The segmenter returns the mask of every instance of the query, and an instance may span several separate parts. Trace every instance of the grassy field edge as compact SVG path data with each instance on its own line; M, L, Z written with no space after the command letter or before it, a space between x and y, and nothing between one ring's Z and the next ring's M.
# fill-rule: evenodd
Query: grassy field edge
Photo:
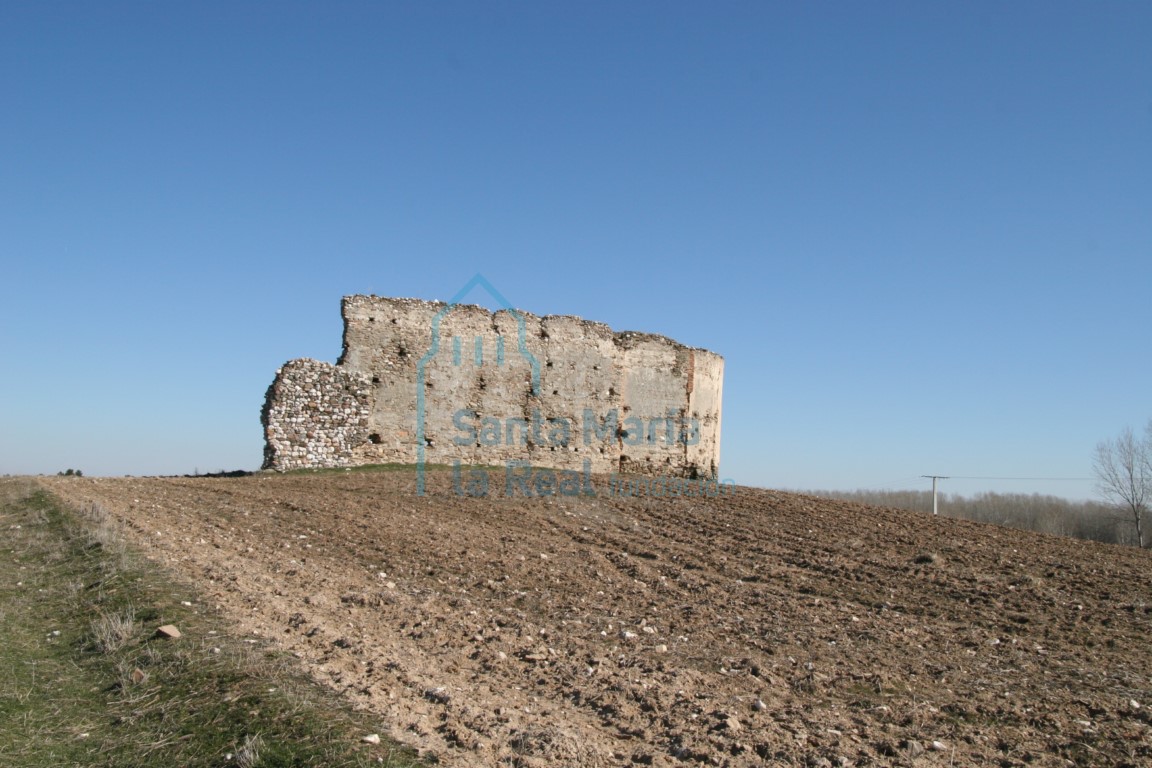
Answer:
M0 660L0 764L12 766L149 766L159 764L269 768L276 766L417 766L412 753L387 742L365 743L362 737L385 730L372 716L352 711L331 692L304 678L287 657L253 641L227 635L222 618L204 607L195 593L129 549L99 507L73 511L30 479L0 479ZM179 628L180 636L172 639L157 631L168 624Z

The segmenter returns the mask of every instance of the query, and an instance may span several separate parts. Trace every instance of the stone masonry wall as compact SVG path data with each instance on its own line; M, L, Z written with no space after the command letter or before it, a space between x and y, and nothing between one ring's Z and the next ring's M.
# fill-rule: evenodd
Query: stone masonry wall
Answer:
M492 312L477 306L369 296L350 296L343 299L344 350L336 366L312 360L291 361L281 368L267 394L263 419L266 441L264 468L276 469L392 462L441 464L496 465L522 461L537 466L605 473L619 472L690 477L717 477L719 458L723 358L706 350L690 348L662 336L631 332L614 333L607 325L569 316L538 316L511 310Z
M265 430L265 466L283 469L343 466L352 462L353 450L367 439L371 392L368 377L311 358L289 361L279 370L266 395L262 419Z

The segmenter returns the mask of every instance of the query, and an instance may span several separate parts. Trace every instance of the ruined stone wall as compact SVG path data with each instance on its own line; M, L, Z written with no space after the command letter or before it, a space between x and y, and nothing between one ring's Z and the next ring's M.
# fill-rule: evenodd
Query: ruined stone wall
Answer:
M370 379L356 372L311 359L298 359L287 363L279 369L266 395L262 419L265 429L265 467L284 469L294 468L343 466L353 462L354 449L367 440L371 398Z
M500 466L517 460L552 468L714 478L718 472L723 359L714 353L685 346L661 336L631 332L615 333L606 325L569 316L538 316L511 310L490 312L482 307L369 296L349 296L343 300L343 353L335 366L310 360L292 361L281 368L267 395L263 420L266 438L265 467L275 469L394 462Z

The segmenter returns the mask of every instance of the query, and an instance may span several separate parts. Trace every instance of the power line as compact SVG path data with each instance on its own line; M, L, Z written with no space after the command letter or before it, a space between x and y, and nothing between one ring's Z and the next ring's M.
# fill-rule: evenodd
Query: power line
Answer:
M995 476L951 476L951 479L976 480L1007 480L1030 481L1087 481L1096 479L1091 477L1017 477Z
M912 485L922 485L924 476L910 476L900 478L882 483L868 486L857 489L864 491L889 491Z

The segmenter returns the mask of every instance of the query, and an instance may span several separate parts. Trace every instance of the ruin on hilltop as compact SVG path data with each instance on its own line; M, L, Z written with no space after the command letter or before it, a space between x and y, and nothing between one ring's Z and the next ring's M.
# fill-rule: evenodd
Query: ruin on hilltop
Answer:
M535 466L606 473L621 472L678 477L716 477L719 463L723 358L707 350L692 348L659 335L613 331L606 325L571 316L537 316L516 310L490 311L480 306L356 295L343 298L343 351L336 365L310 359L291 360L279 369L267 392L262 415L266 443L263 468L279 470L387 463L490 465L524 461Z

